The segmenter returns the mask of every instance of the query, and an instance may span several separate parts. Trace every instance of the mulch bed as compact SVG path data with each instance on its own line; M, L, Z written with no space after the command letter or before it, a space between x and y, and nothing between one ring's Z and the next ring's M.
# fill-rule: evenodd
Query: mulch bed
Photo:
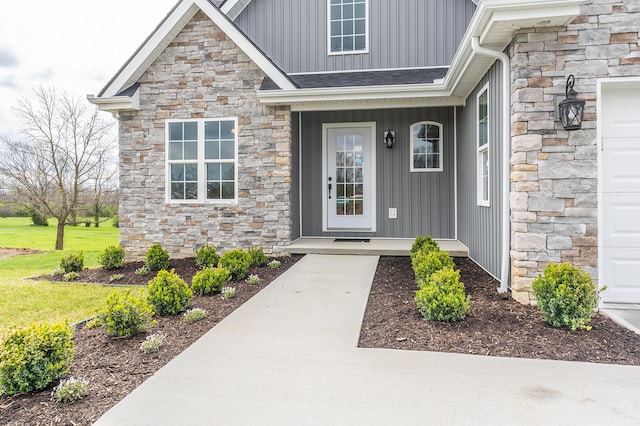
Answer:
M409 257L381 257L361 329L360 347L369 347L450 352L472 354L640 365L640 337L599 314L592 321L593 330L573 332L545 325L535 308L522 305L496 292L498 283L469 259L455 259L468 293L472 296L470 316L463 321L451 324L424 322L412 301L416 290ZM0 425L7 425L89 425L169 361L298 260L299 257L283 257L280 270L263 269L249 271L259 275L263 281L258 286L236 281L232 285L237 288L236 298L226 300L219 297L194 297L191 306L205 309L209 315L205 320L187 325L182 322L182 316L156 318L159 322L147 333L125 339L112 339L102 330L77 327L75 334L76 356L71 370L66 376L84 377L89 380L90 394L83 400L68 404L59 404L50 400L50 390L26 395L0 398ZM130 263L118 271L91 270L82 272L79 279L83 282L108 282L111 275L121 273L126 276L119 283L146 284L153 274L141 278L134 273L143 263ZM161 332L167 336L164 346L158 354L144 355L138 349L147 334ZM171 261L171 267L188 282L196 272L194 259Z
M455 323L424 322L413 301L416 289L409 258L403 257L382 257L378 266L365 315L359 343L359 347L433 351L485 355L635 365L640 365L640 336L620 326L602 314L596 313L590 324L593 329L575 331L554 328L546 324L535 307L523 305L496 291L499 283L468 258L454 258L467 292L471 297L471 314L463 321Z

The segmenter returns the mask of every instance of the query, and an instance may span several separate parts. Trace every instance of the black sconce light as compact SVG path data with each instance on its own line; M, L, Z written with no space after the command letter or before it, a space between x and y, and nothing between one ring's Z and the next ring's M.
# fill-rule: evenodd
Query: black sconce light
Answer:
M384 133L384 142L387 148L392 148L395 142L395 132L390 129Z
M567 79L565 92L567 97L559 103L559 113L563 126L565 130L575 130L580 129L582 124L585 101L579 100L577 98L577 92L573 89L575 81L575 77L572 73Z

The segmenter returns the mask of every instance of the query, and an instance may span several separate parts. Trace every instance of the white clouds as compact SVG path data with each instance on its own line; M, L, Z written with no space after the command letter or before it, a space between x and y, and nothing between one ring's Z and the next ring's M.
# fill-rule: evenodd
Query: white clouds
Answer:
M0 1L0 136L14 137L20 124L11 108L16 105L18 98L30 96L34 87L40 85L55 86L57 90L84 98L87 94L99 92L102 88L171 9L177 0L111 0L107 2L98 2L83 0L67 0L55 2L48 0L33 0L28 1Z

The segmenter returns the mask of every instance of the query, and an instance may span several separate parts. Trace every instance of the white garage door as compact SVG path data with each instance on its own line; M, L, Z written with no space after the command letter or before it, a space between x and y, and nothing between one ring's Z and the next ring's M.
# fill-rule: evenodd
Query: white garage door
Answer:
M640 81L602 84L600 117L602 139L601 162L601 190L602 214L599 233L601 240L601 279L608 288L602 295L604 303L640 303Z

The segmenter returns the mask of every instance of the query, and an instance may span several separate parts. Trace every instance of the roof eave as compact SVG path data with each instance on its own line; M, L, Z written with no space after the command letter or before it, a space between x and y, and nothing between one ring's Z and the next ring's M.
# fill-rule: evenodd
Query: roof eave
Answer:
M87 100L91 103L97 106L99 110L116 114L123 112L134 111L140 110L140 101L139 90L136 90L132 96L126 96L98 97L91 95L87 95Z

